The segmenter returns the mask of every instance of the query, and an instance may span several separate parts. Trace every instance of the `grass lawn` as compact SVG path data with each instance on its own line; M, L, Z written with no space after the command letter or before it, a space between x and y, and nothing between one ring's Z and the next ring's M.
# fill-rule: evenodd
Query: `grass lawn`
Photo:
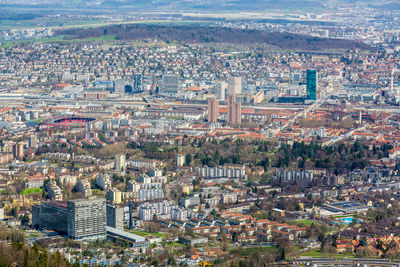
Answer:
M27 195L37 193L42 193L43 190L40 188L26 188L20 193L23 195Z
M32 233L25 233L25 238L35 238L40 236L40 234Z
M151 235L159 237L164 237L164 234L163 233L153 232L148 232L140 230L132 230L134 231L129 231L133 234L134 234L144 237Z
M334 216L333 218L337 219L341 218L345 218L352 217L354 216L350 214L346 215L342 215Z
M302 253L302 254L299 255L303 257L322 258L334 258L339 259L350 258L354 258L355 256L355 254L342 254L330 253L326 253L320 252L319 248L318 250L315 250Z
M169 247L184 247L186 246L180 243L176 242L171 243L165 242L166 246Z

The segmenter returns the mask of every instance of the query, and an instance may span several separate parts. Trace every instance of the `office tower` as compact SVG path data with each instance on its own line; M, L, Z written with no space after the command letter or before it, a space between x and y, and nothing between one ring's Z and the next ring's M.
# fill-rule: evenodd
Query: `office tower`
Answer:
M28 141L28 147L31 148L36 148L38 147L37 143L37 139L36 135L30 135Z
M236 99L235 95L228 95L227 100L227 121L230 123L234 125L240 125L241 123L241 104L237 102L236 103Z
M217 100L214 98L210 98L208 101L208 121L209 123L213 123L217 122L218 116L219 118L219 105L218 100Z
M115 156L115 160L114 165L115 170L120 171L124 171L126 166L126 156L123 154L119 154Z
M123 230L124 226L124 212L123 207L119 207L114 205L108 204L106 206L106 210L107 226Z
M161 93L165 95L173 95L178 93L179 84L179 80L177 75L163 75L162 78L162 88Z
M13 153L14 157L20 160L22 160L24 156L24 144L21 142L14 144L13 147Z
M67 217L68 229L68 237L74 239L78 240L83 239L93 239L106 238L106 203L105 199L95 198L90 198L88 199L77 199L68 201L68 213Z
M317 98L317 71L315 70L308 69L307 72L307 84L306 82L307 98L310 100L316 100Z
M234 95L241 94L242 88L242 82L241 77L231 77L229 78L228 79L227 94L232 95Z
M225 92L227 88L228 84L227 83L223 81L219 81L212 87L211 92L211 93L215 95L218 100L225 100Z
M143 75L141 74L135 74L134 77L134 82L133 84L134 88L134 92L142 92L143 90Z

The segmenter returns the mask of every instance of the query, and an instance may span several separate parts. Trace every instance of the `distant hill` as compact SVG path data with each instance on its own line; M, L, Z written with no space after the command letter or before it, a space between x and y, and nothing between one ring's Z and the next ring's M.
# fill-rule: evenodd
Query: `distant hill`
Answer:
M320 11L326 11L328 3L342 3L346 4L374 6L378 8L391 2L396 3L396 1L384 0L37 0L30 2L26 0L0 0L0 10L6 8L39 9L43 10L50 9L54 10L65 9L73 9L75 12L80 11L100 10L107 11L125 11L129 12L138 11L160 11L175 12L195 10L200 11L222 12L237 11L284 11L297 12Z
M162 41L167 42L192 43L194 40L199 43L220 43L243 44L264 44L273 45L284 49L314 51L320 51L330 49L371 49L365 43L347 40L338 39L320 38L295 34L274 32L264 32L253 30L245 30L216 27L190 26L173 26L143 25L139 24L129 25L116 25L104 27L79 29L69 29L55 31L59 35L72 35L81 39L96 37L100 37L106 35L115 35L118 40L131 40L136 41L156 39Z
M166 11L195 10L201 10L225 12L230 10L241 11L255 10L259 11L264 10L290 10L294 11L309 10L314 10L318 8L323 8L324 0L74 0L70 1L64 0L37 0L30 3L24 0L4 1L0 1L0 6L7 7L43 8L72 8L95 9L106 9L115 11L122 8L126 11L153 10Z

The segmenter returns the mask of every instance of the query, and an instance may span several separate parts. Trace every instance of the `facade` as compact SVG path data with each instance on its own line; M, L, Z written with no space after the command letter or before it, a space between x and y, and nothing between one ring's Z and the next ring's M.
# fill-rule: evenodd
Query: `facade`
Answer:
M228 84L226 82L222 81L218 82L212 87L212 89L211 93L215 95L218 101L219 100L225 100L225 94Z
M24 156L24 144L21 142L18 143L13 145L13 154L16 159L22 160Z
M227 94L236 95L241 94L242 88L242 82L241 77L232 77L228 78Z
M95 181L97 186L103 191L108 189L111 188L112 184L111 179L108 174L98 174Z
M107 215L106 213L107 222L107 226L110 227L123 230L124 226L124 212L123 207L119 207L114 205L108 204L106 205L106 209Z
M213 123L217 122L219 115L219 105L218 100L217 100L214 98L210 98L208 101L208 121L209 123Z
M37 138L36 135L30 135L28 141L28 147L31 148L37 148L38 146L37 142Z
M143 75L141 74L135 74L134 77L134 85L133 83L134 87L134 92L142 92L143 90Z
M182 167L185 163L185 155L178 154L176 157L176 166L178 167Z
M163 75L162 78L162 88L161 93L165 95L174 95L178 93L179 87L179 79L177 75Z
M68 223L67 219L68 215L68 207L67 203L59 201L53 201L51 202L43 202L36 206L33 206L32 211L32 226L39 229L50 230L56 231L61 234L68 234Z
M307 98L310 100L316 100L317 98L317 71L315 70L308 69L307 72L307 82L306 86L307 94Z
M202 167L196 167L195 170L196 174L197 174L202 177L207 178L216 178L220 177L237 178L241 178L246 177L246 173L245 166L243 165L231 165L227 164L223 166L214 167L210 167L206 166Z
M68 214L67 218L68 226L68 237L73 239L80 240L90 239L94 240L104 238L106 238L106 203L105 199L95 198L91 198L89 199L80 199L72 200L68 201Z
M228 122L234 125L240 125L241 123L241 104L237 102L236 101L236 96L234 95L228 95L227 100L227 122Z
M111 188L108 192L108 198L111 202L115 204L118 204L122 203L122 192L115 188Z
M124 171L126 167L126 156L122 154L119 154L115 156L115 170L120 171Z
M139 201L146 201L163 198L164 196L163 189L159 188L152 188L148 189L139 189L138 193L138 197Z

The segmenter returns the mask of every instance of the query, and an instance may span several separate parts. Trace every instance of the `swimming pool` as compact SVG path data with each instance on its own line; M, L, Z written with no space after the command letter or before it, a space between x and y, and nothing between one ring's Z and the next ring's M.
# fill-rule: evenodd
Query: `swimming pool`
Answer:
M346 218L341 218L337 219L338 221L339 222L334 221L333 223L345 224L349 224L353 223L354 218L352 217L344 217ZM356 219L357 224L358 223L362 223L364 221L360 219Z

